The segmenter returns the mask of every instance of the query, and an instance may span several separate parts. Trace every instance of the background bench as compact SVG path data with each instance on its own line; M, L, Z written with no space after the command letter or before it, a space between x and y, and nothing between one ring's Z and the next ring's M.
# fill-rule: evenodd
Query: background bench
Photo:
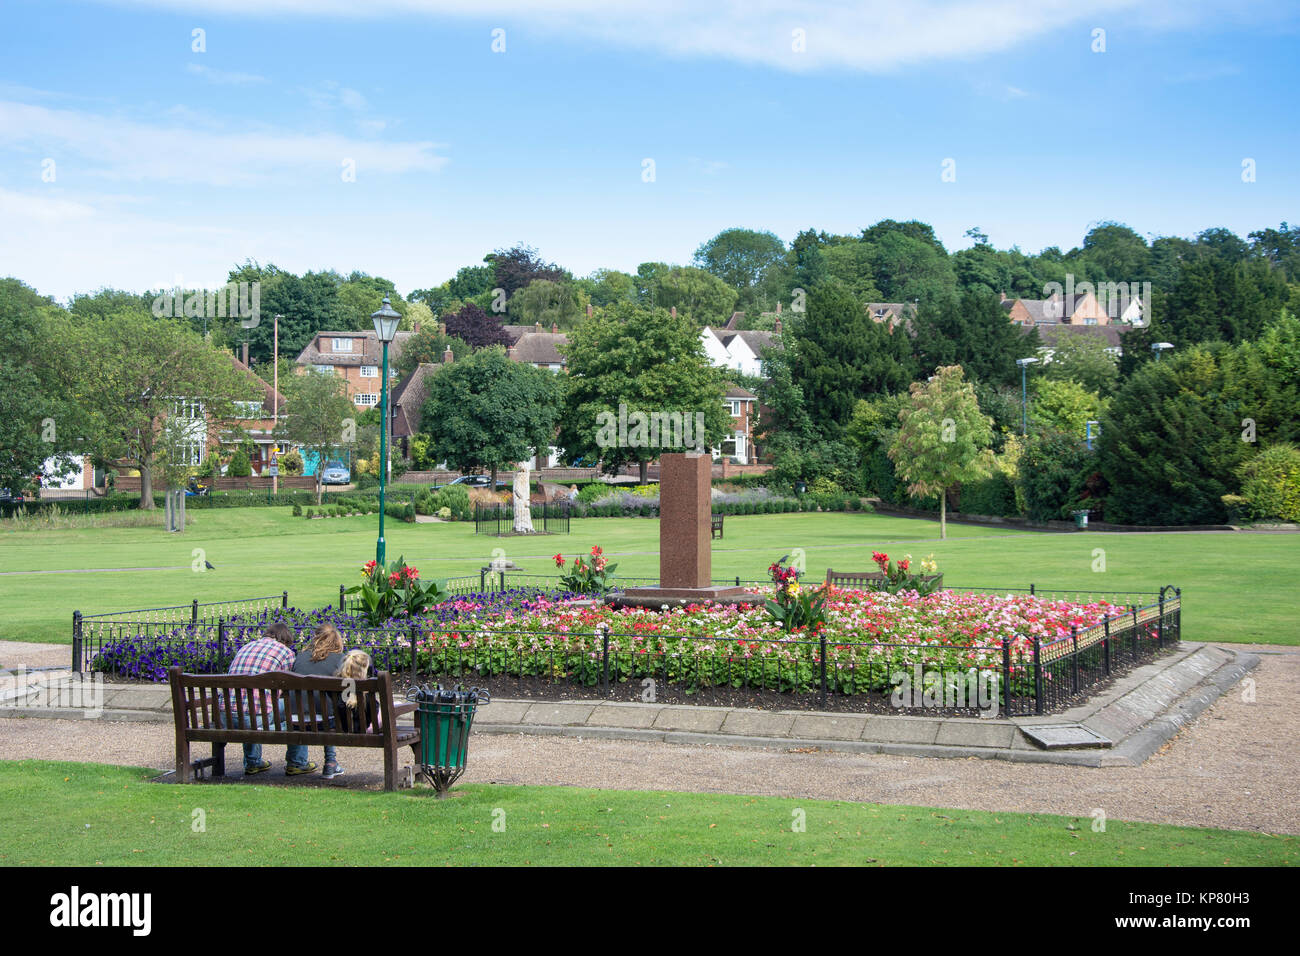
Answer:
M869 582L879 582L887 580L887 575L880 571L868 572L846 572L827 569L825 583L837 587L855 589L864 589ZM933 576L922 576L922 580L928 581L936 580L941 590L943 577L941 573Z
M714 513L711 517L711 538L718 538L723 537L723 527L724 515Z
M397 718L416 709L415 702L394 703L391 674L382 671L376 678L353 681L359 703L355 709L344 706L339 695L350 683L343 678L299 675L274 671L259 675L200 675L183 673L178 666L169 670L176 738L176 771L178 782L190 783L193 772L210 766L215 777L225 776L225 745L246 743L382 748L384 752L384 789L396 790L398 748L409 746L417 764L420 733L414 726L398 726ZM269 715L260 728L224 725L221 711L235 716ZM191 762L191 743L211 742L212 757ZM276 719L279 700L284 700L284 722Z

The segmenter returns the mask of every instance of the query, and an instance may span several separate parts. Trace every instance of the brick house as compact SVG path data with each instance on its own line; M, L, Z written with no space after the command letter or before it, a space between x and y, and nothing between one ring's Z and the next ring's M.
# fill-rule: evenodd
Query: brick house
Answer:
M1092 291L1073 296L1072 309L1067 316L1067 302L1061 295L1055 294L1046 299L1008 298L1005 293L1001 294L1001 304L1012 322L1027 328L1052 324L1083 325L1109 325L1113 319Z
M315 373L341 375L346 382L347 396L357 407L363 409L379 406L382 389L381 377L382 347L374 330L366 331L322 331L317 333L296 359L298 365ZM394 368L406 343L416 333L399 331L389 347L390 393L397 377Z

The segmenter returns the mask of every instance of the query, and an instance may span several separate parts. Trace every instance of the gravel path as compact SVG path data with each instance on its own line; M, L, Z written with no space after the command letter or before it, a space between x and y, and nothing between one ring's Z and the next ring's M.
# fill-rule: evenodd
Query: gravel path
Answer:
M1140 767L1102 769L1011 763L976 758L952 759L789 751L518 735L475 735L465 781L755 794L997 811L1041 812L1087 817L1100 808L1107 818L1300 834L1300 725L1295 688L1300 685L1300 650L1273 646L1245 647L1262 655L1261 665L1253 672L1255 702L1247 702L1241 689L1224 696ZM171 768L175 757L171 724L5 718L0 719L0 759L43 758ZM379 787L383 760L377 752L352 749L341 753L348 774L331 784L312 778L295 778L291 785ZM246 785L284 784L281 749L267 748L276 770ZM234 782L240 783L238 748L229 748Z

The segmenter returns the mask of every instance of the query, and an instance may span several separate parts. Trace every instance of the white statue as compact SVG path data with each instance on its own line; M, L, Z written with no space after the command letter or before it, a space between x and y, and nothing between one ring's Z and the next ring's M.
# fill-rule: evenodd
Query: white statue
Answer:
M530 501L530 469L528 460L518 463L515 473L513 485L513 502L514 514L513 531L518 534L529 534L536 533L531 520Z

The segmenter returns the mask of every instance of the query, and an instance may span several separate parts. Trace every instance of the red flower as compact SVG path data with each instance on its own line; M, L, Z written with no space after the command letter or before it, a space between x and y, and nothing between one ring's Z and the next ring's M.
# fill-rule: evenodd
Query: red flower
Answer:
M597 545L593 545L590 553L594 557L600 556L602 552L601 548Z
M906 571L908 570L910 562L906 560L899 561L899 566L901 570Z
M563 567L565 563L565 559L563 558L562 554L558 553L553 557L557 567Z

